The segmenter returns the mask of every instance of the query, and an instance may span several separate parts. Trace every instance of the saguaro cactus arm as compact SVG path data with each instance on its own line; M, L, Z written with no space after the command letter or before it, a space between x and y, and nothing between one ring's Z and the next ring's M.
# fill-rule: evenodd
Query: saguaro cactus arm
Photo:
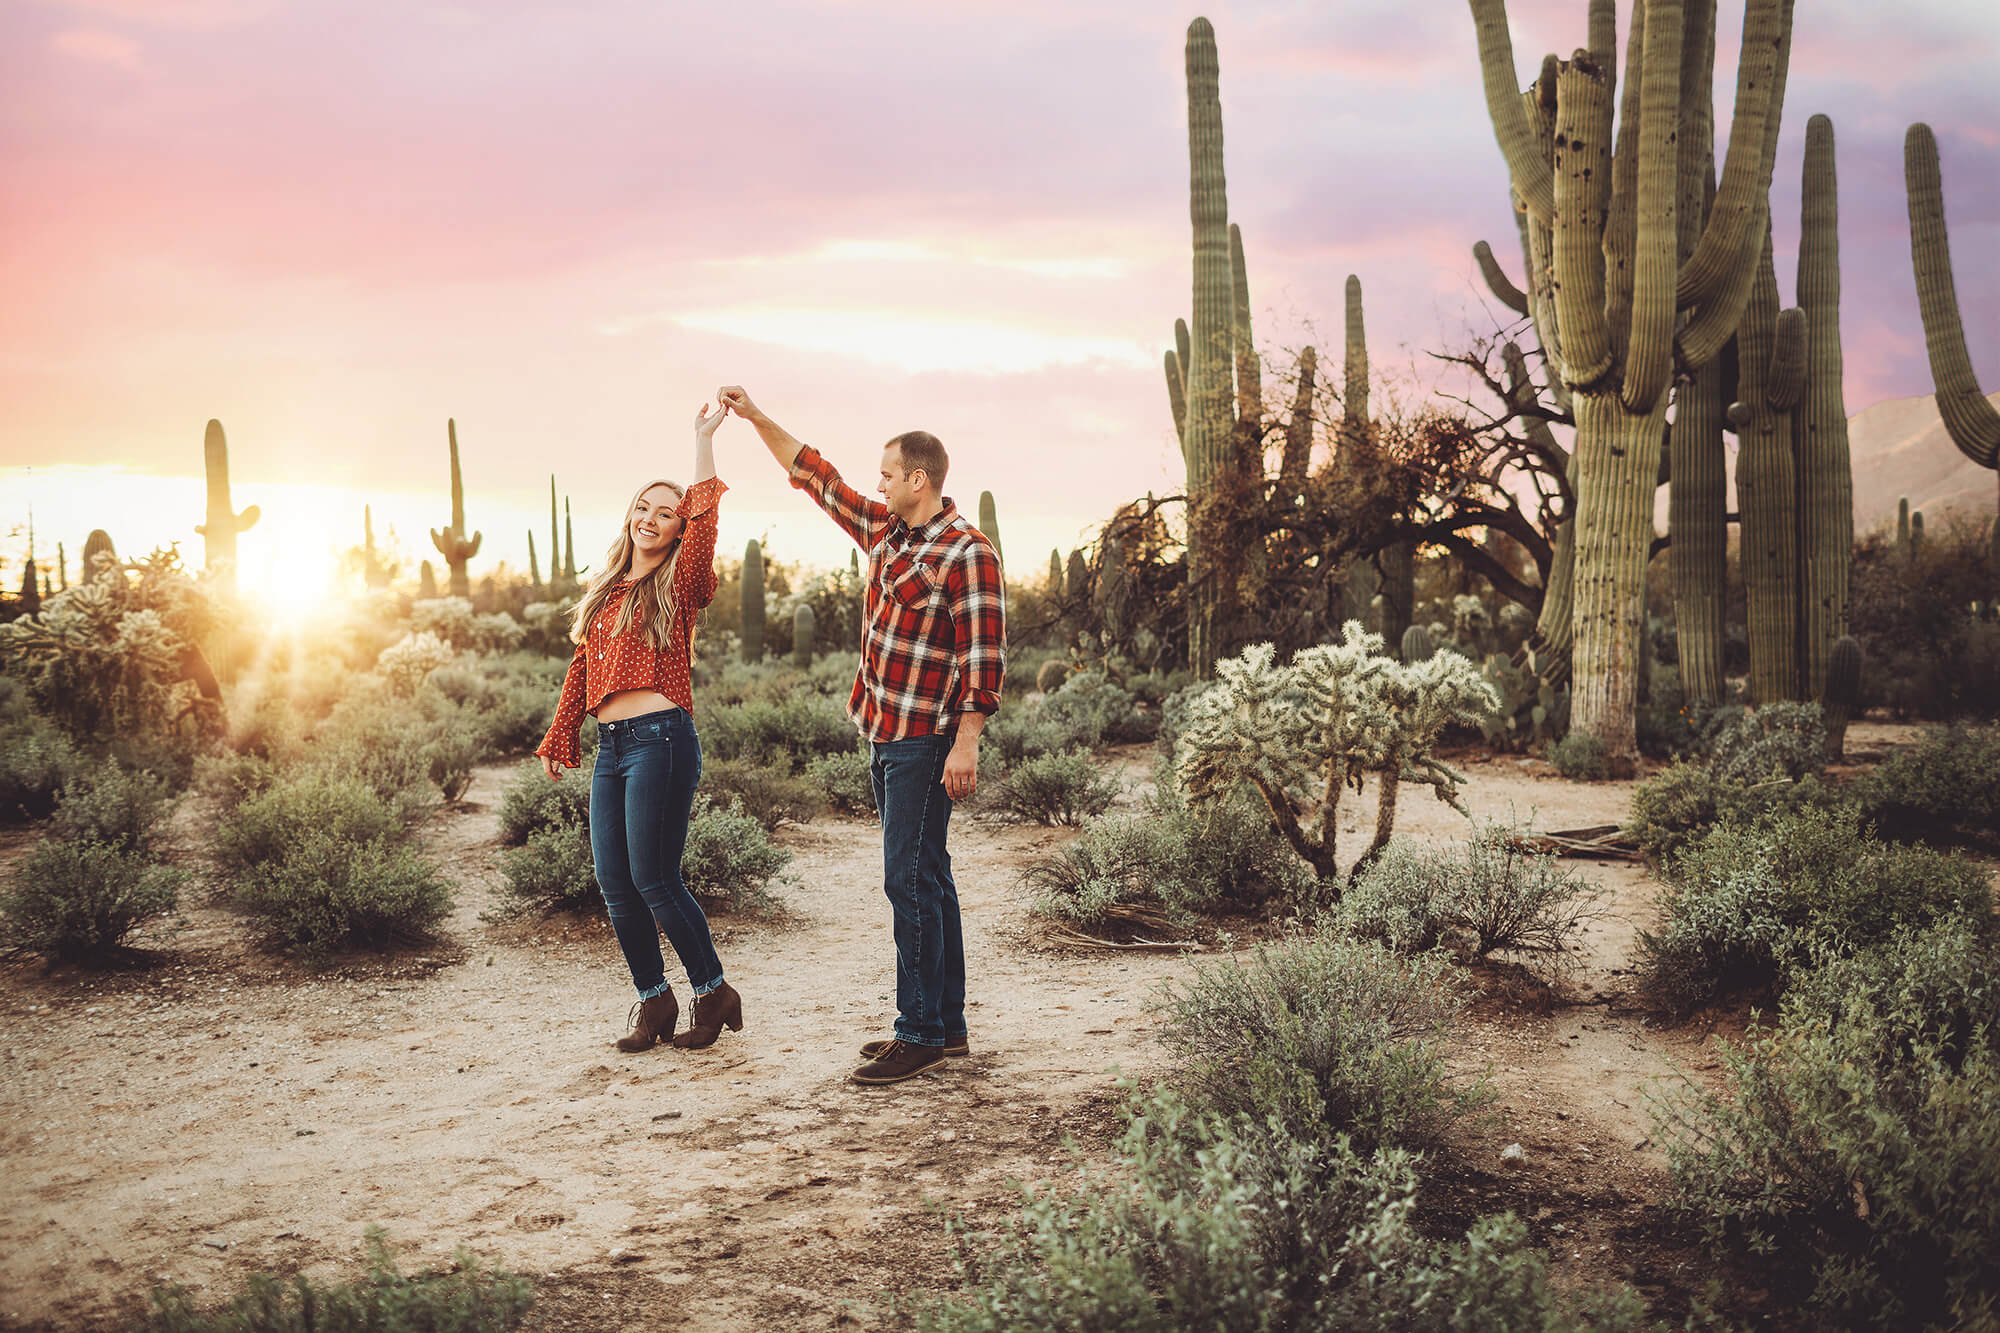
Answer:
M1678 156L1676 137L1679 112L1683 23L1681 0L1648 0L1644 10L1644 53L1642 70L1628 70L1628 77L1641 84L1636 183L1637 228L1632 267L1633 291L1632 312L1621 400L1629 411L1644 412L1664 391L1671 376L1673 339L1676 321Z
M1554 176L1549 160L1537 151L1535 134L1520 99L1512 45L1503 0L1470 0L1476 31L1487 108L1514 187L1531 217L1546 227L1555 219Z
M1232 338L1235 357L1237 418L1259 423L1263 415L1263 402L1260 359L1254 345L1246 261L1240 227L1232 222L1228 228L1232 286Z
M1530 306L1526 294L1513 284L1495 256L1489 244L1483 240L1475 244L1473 253L1491 292L1506 307L1523 316L1530 314Z
M1582 63L1565 66L1558 76L1554 168L1554 270L1557 319L1563 332L1563 377L1574 387L1594 385L1612 365L1612 346L1605 305L1606 228L1605 213L1610 181L1612 118L1610 88L1599 70Z
M1955 445L1971 460L1984 468L1995 468L2000 456L2000 412L1982 395L1968 355L1952 271L1936 138L1928 125L1920 122L1908 127L1905 144L1906 189L1911 232L1912 262L1939 412Z
M1775 162L1777 136L1790 52L1792 0L1748 0L1743 31L1735 106L1721 179L1707 225L1693 253L1681 269L1677 286L1677 304L1684 308L1705 304L1727 288L1747 249L1762 249L1756 215L1768 189Z

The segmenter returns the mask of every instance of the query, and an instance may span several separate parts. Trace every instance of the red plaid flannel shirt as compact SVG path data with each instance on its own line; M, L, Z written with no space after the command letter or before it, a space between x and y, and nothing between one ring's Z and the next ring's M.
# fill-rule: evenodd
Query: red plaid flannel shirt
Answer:
M791 485L807 492L869 556L861 662L847 709L868 740L882 742L955 731L960 713L993 714L999 707L1005 669L1004 592L1000 564L988 539L961 516L950 499L932 520L913 529L882 504L856 493L814 448L802 446L791 469Z

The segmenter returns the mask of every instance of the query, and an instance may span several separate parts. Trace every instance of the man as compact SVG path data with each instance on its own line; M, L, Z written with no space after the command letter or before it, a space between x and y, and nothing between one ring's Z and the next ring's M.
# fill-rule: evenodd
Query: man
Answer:
M862 1084L888 1084L914 1077L970 1051L964 1014L965 971L960 912L945 839L952 805L977 790L978 741L986 720L999 706L1005 668L1003 583L994 549L942 493L949 457L936 437L918 430L892 438L882 452L878 503L855 492L816 450L799 442L758 408L739 385L718 389L719 401L751 424L792 480L868 553L869 564L861 658L848 709L871 746L871 780L883 830L885 893L892 907L897 963L897 1019L893 1039L863 1045L864 1063L851 1076Z

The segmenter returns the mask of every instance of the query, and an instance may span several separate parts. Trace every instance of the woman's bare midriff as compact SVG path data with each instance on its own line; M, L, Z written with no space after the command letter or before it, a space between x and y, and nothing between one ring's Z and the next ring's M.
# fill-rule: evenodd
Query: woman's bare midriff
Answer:
M594 715L601 721L619 721L648 713L679 708L676 704L657 690L622 690L608 695L600 704Z

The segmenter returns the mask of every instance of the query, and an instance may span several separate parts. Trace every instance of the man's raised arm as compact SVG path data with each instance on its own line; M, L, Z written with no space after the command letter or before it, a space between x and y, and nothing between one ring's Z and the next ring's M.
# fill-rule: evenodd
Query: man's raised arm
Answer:
M793 486L804 491L866 552L872 551L891 521L891 513L884 504L869 500L848 486L817 450L803 444L758 408L741 386L724 386L718 390L718 401L753 426L775 459L788 471Z

